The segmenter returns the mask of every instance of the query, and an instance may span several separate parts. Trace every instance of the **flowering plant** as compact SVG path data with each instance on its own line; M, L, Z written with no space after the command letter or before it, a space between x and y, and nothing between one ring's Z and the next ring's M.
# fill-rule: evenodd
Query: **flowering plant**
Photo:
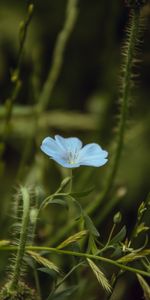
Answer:
M78 0L66 0L65 18L60 15L62 9L64 15L64 5L63 1L20 1L23 6L27 3L26 14L19 24L18 53L12 42L12 34L16 25L8 22L5 16L10 14L10 19L15 21L22 10L20 5L11 6L11 1L0 0L1 19L0 26L2 33L0 37L0 84L1 91L0 104L0 185L1 189L0 218L1 235L0 240L0 300L64 300L101 299L105 300L134 299L139 300L135 294L131 295L133 280L124 275L125 271L134 273L134 278L139 281L145 300L150 300L150 288L147 281L150 276L150 248L148 242L150 202L150 193L144 200L143 191L148 191L148 140L144 141L149 127L149 115L142 109L144 118L133 124L130 134L128 123L130 103L133 98L133 88L138 69L135 65L139 63L138 46L141 42L141 31L144 27L142 17L148 15L148 0L124 0L128 8L125 13L130 10L130 19L125 42L122 48L123 60L121 71L119 101L112 102L119 90L114 90L118 65L116 54L119 54L118 47L122 34L118 20L119 12L124 14L121 6L115 1L109 1L109 9L107 15L106 1L86 1L86 6ZM73 130L73 135L80 134L89 139L89 134L103 136L106 143L111 141L111 129L115 124L110 150L111 162L108 158L108 152L95 142L85 145L78 137L47 136L48 130L67 132ZM65 53L68 42L80 14L80 20L77 25L75 42L71 41L70 48L72 54ZM72 176L73 170L81 166L100 167L108 163L101 173L91 168L83 168L76 176ZM66 169L60 168L56 170L54 164L47 170L45 162L49 162L40 149L51 159ZM145 82L139 96L143 98L138 104L148 106ZM50 44L54 37L51 29L57 32L59 25L61 29L54 45ZM64 65L67 66L63 79L59 83L57 91L56 85ZM28 43L28 32L34 13L38 12L34 22ZM19 182L16 196L10 197L10 190ZM5 67L9 61L13 63L6 72ZM114 125L114 112L118 112L118 117ZM126 144L127 155L121 158ZM45 11L45 4L48 11L40 16L40 10ZM144 58L148 57L146 53L148 48L144 46ZM13 208L13 215L10 221L10 207ZM12 259L8 261L7 256L8 250ZM29 53L24 57L26 45ZM98 28L98 24L104 24L103 29ZM96 279L91 280L91 270ZM64 23L61 27L60 19L64 19ZM67 107L67 94L69 98L69 107ZM50 63L49 71L45 62ZM140 200L136 216L135 211ZM53 55L49 57L53 47ZM123 218L120 210L124 212ZM5 277L3 271L7 270ZM43 61L45 66L42 71ZM104 23L104 11L106 19ZM9 228L11 224L11 235ZM56 89L56 94L52 92Z

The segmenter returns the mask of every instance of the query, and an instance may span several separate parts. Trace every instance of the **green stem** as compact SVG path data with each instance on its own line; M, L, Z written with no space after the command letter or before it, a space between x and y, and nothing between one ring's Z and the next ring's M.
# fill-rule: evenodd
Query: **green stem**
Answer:
M27 15L26 19L22 22L20 24L20 43L18 57L17 69L19 72L20 68L21 62L22 61L22 57L24 49L24 45L26 40L28 29L30 23L33 15L34 8L34 4L32 3L31 2L28 6L27 11Z
M107 300L110 300L112 296L114 291L119 278L121 277L121 274L122 276L124 272L121 270L115 275L115 277L112 284L111 285L111 289L112 287L110 294L107 296Z
M105 246L99 251L99 254L103 252L108 249L109 244L111 239L116 226L116 224L113 224L113 226L111 230L107 241Z
M55 290L59 288L60 286L61 285L62 285L69 276L78 268L83 265L83 262L81 262L79 263L72 268L64 277L59 283L58 281L58 285L57 283Z
M48 251L54 253L74 256L84 258L90 258L94 260L98 260L115 266L123 270L130 271L136 274L140 274L145 276L150 277L150 273L145 271L128 266L117 262L117 261L104 257L86 253L70 251L68 250L61 250L56 248L41 246L28 246L27 245L26 250L39 251ZM14 251L18 249L16 246L6 246L0 248L1 251L6 251L6 250L10 251Z
M71 177L69 189L69 193L73 192L72 191L73 177L73 170L72 169L68 170L70 171L70 177Z
M41 300L42 299L41 294L40 282L39 281L38 272L35 266L34 265L33 274L34 272L35 283L38 294L39 300Z
M13 290L17 290L18 286L18 282L20 277L23 259L25 251L26 242L28 233L29 218L30 210L30 199L29 194L26 188L25 187L21 187L21 191L23 202L23 210L22 223L20 236L19 245L17 249L17 254L14 269L12 277L10 284L10 289Z
M60 240L66 236L66 232L67 233L71 232L72 228L75 228L73 227L77 226L77 222L74 223L72 222L68 224L61 228L60 227L59 233L58 231L56 238L54 235L51 240L51 244L54 245L60 242ZM119 200L116 195L116 197L112 200L111 205L109 205L105 206L103 210L100 215L101 216L101 220L104 220L105 216L111 211L111 208L113 208L113 204L118 202ZM98 225L99 223L99 215L95 220L95 224ZM86 214L87 212L87 208L85 208Z
M68 4L66 10L66 17L62 31L59 33L54 50L52 61L52 65L49 72L48 76L41 93L39 97L37 105L35 105L34 110L32 117L34 120L33 130L30 130L31 134L31 143L30 143L32 146L32 141L35 136L37 136L37 131L40 121L40 117L42 112L46 109L51 98L51 95L58 78L60 73L63 62L64 53L66 46L67 42L74 27L77 17L77 4L78 0L68 0ZM23 159L23 162L19 171L19 175L22 173L24 166L26 162L31 149L31 146L27 146L26 153ZM42 169L41 174L43 171ZM31 171L32 173L32 168Z
M51 96L53 90L60 73L62 67L65 48L66 48L66 44L74 27L77 17L77 1L79 0L68 0L68 2L66 12L66 17L63 29L62 30L59 34L56 43L54 50L52 62L52 66L51 67L46 81L44 85L43 89L39 98L39 102L37 105L37 112L40 113L46 109L50 100Z
M13 84L13 88L11 96L6 100L5 105L5 122L2 135L2 141L0 144L0 160L4 154L6 141L7 140L10 129L10 122L12 114L13 109L13 105L17 98L21 89L21 82L20 78L21 68L22 57L28 29L30 22L32 18L33 12L33 8L34 8L33 4L31 4L28 6L28 10L26 19L20 23L20 33L19 31L20 37L20 42L18 55L17 64L16 68L11 77L11 80Z
M112 163L112 167L105 184L104 189L100 195L86 207L86 212L90 215L95 212L101 203L105 200L109 193L116 177L123 148L124 144L124 139L127 120L127 113L130 95L131 89L131 84L132 68L134 56L135 49L137 42L138 33L139 31L140 15L139 11L133 11L131 18L131 22L130 29L128 37L126 53L126 59L124 65L124 73L122 89L121 115L119 124L119 128L118 132L116 150L114 156L113 162ZM62 228L56 238L55 238L50 242L56 243L60 239L77 224L71 223L69 226ZM107 211L105 208L105 216L110 210L110 206L111 208L117 203L117 199L112 198L107 205ZM98 216L97 222L98 224L104 219L103 211Z
M116 225L117 224L113 224L113 226L109 235L108 240L106 245L109 245L111 239L115 229Z
M115 180L118 170L121 156L124 144L125 133L127 121L127 115L130 98L131 88L131 84L132 70L134 57L136 50L137 40L139 31L140 17L140 10L136 10L132 12L131 18L131 22L129 30L128 37L126 43L124 69L124 73L122 85L122 95L121 108L121 112L118 131L117 142L111 169L105 184L104 189L100 196L96 197L98 198L90 204L87 209L87 213L90 214L94 212L100 204L101 203L105 200L109 193Z
M77 112L69 112L57 110L54 110L41 113L38 119L38 130L43 131L50 127L55 128L55 130L63 130L68 131L72 130L89 131L96 131L98 122L98 118L93 114L85 114ZM24 134L25 137L32 136L33 127L35 122L33 118L34 112L34 106L14 105L12 113L11 123L13 127L13 134L17 135ZM1 118L0 127L0 135L1 137L4 124L5 116L5 107L0 105L0 120ZM24 127L26 127L26 132L24 131ZM75 121L78 120L78 122Z

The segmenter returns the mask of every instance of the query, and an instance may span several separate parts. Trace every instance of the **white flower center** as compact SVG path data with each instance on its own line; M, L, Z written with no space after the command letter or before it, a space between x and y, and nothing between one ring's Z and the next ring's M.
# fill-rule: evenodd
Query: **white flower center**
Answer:
M77 161L79 153L76 149L74 152L70 152L72 151L68 152L68 156L67 159L68 157L68 162L69 164L73 164L77 163Z

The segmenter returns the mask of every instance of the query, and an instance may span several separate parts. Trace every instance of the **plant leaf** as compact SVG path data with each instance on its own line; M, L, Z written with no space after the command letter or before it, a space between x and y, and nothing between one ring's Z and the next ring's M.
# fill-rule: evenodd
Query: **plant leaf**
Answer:
M145 256L150 255L150 249L145 249L141 251L143 253L140 253L144 255L142 256Z
M93 187L89 188L88 190L79 192L72 192L69 194L73 197L80 197L78 198L84 197L88 195L93 191L94 191L95 188Z
M61 183L60 186L59 190L60 189L61 190L65 188L69 183L71 181L71 177L69 176L65 178L64 178Z
M140 284L143 290L144 294L144 296L145 300L150 300L150 287L143 277L141 275L137 274L137 277Z
M88 232L87 230L83 230L71 236L61 243L61 244L56 248L61 249L67 246L71 243L73 243L83 238Z
M54 198L53 200L48 203L51 204L57 204L62 206L68 209L68 205L66 201L62 199L58 199Z
M150 227L144 225L146 224L143 222L141 223L137 226L135 231L134 236L137 237L140 233L148 231L150 228Z
M121 230L112 238L109 244L115 244L119 242L123 241L126 235L126 226L123 226Z
M138 253L133 252L133 253L128 254L118 259L117 262L121 263L125 263L132 262L133 261L141 258L145 256L141 253L140 252Z
M101 286L108 292L111 292L111 287L105 275L104 274L91 259L87 258L88 263L96 277Z
M10 244L10 241L8 240L0 240L0 247L6 246Z
M88 248L87 252L89 252L93 254L93 255L97 255L99 250L98 249L96 243L95 239L96 240L95 236L94 236L90 234L89 236L88 243Z
M82 208L80 204L76 199L69 195L67 197L66 195L67 204L68 202L69 211L71 218L74 218L76 220L80 219L83 214L83 212Z
M90 217L86 214L84 212L84 218L85 226L89 232L93 235L97 237L100 235L95 226L93 222Z
M53 280L57 279L57 273L53 270L46 267L42 267L44 268L37 268L37 270L46 274L50 276L50 278L51 276Z
M76 286L72 286L64 290L54 294L50 295L46 300L67 300L65 299L69 297L79 288L76 284Z
M27 251L28 254L36 261L40 264L43 265L43 266L55 271L58 273L60 272L59 269L54 263L43 257L37 253L33 251Z

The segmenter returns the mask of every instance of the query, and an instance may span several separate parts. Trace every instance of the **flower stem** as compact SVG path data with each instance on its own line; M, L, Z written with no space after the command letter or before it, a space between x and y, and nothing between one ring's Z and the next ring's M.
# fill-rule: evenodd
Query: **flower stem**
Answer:
M72 191L73 179L73 170L72 169L68 170L70 171L70 177L71 177L69 189L69 193L73 192Z

